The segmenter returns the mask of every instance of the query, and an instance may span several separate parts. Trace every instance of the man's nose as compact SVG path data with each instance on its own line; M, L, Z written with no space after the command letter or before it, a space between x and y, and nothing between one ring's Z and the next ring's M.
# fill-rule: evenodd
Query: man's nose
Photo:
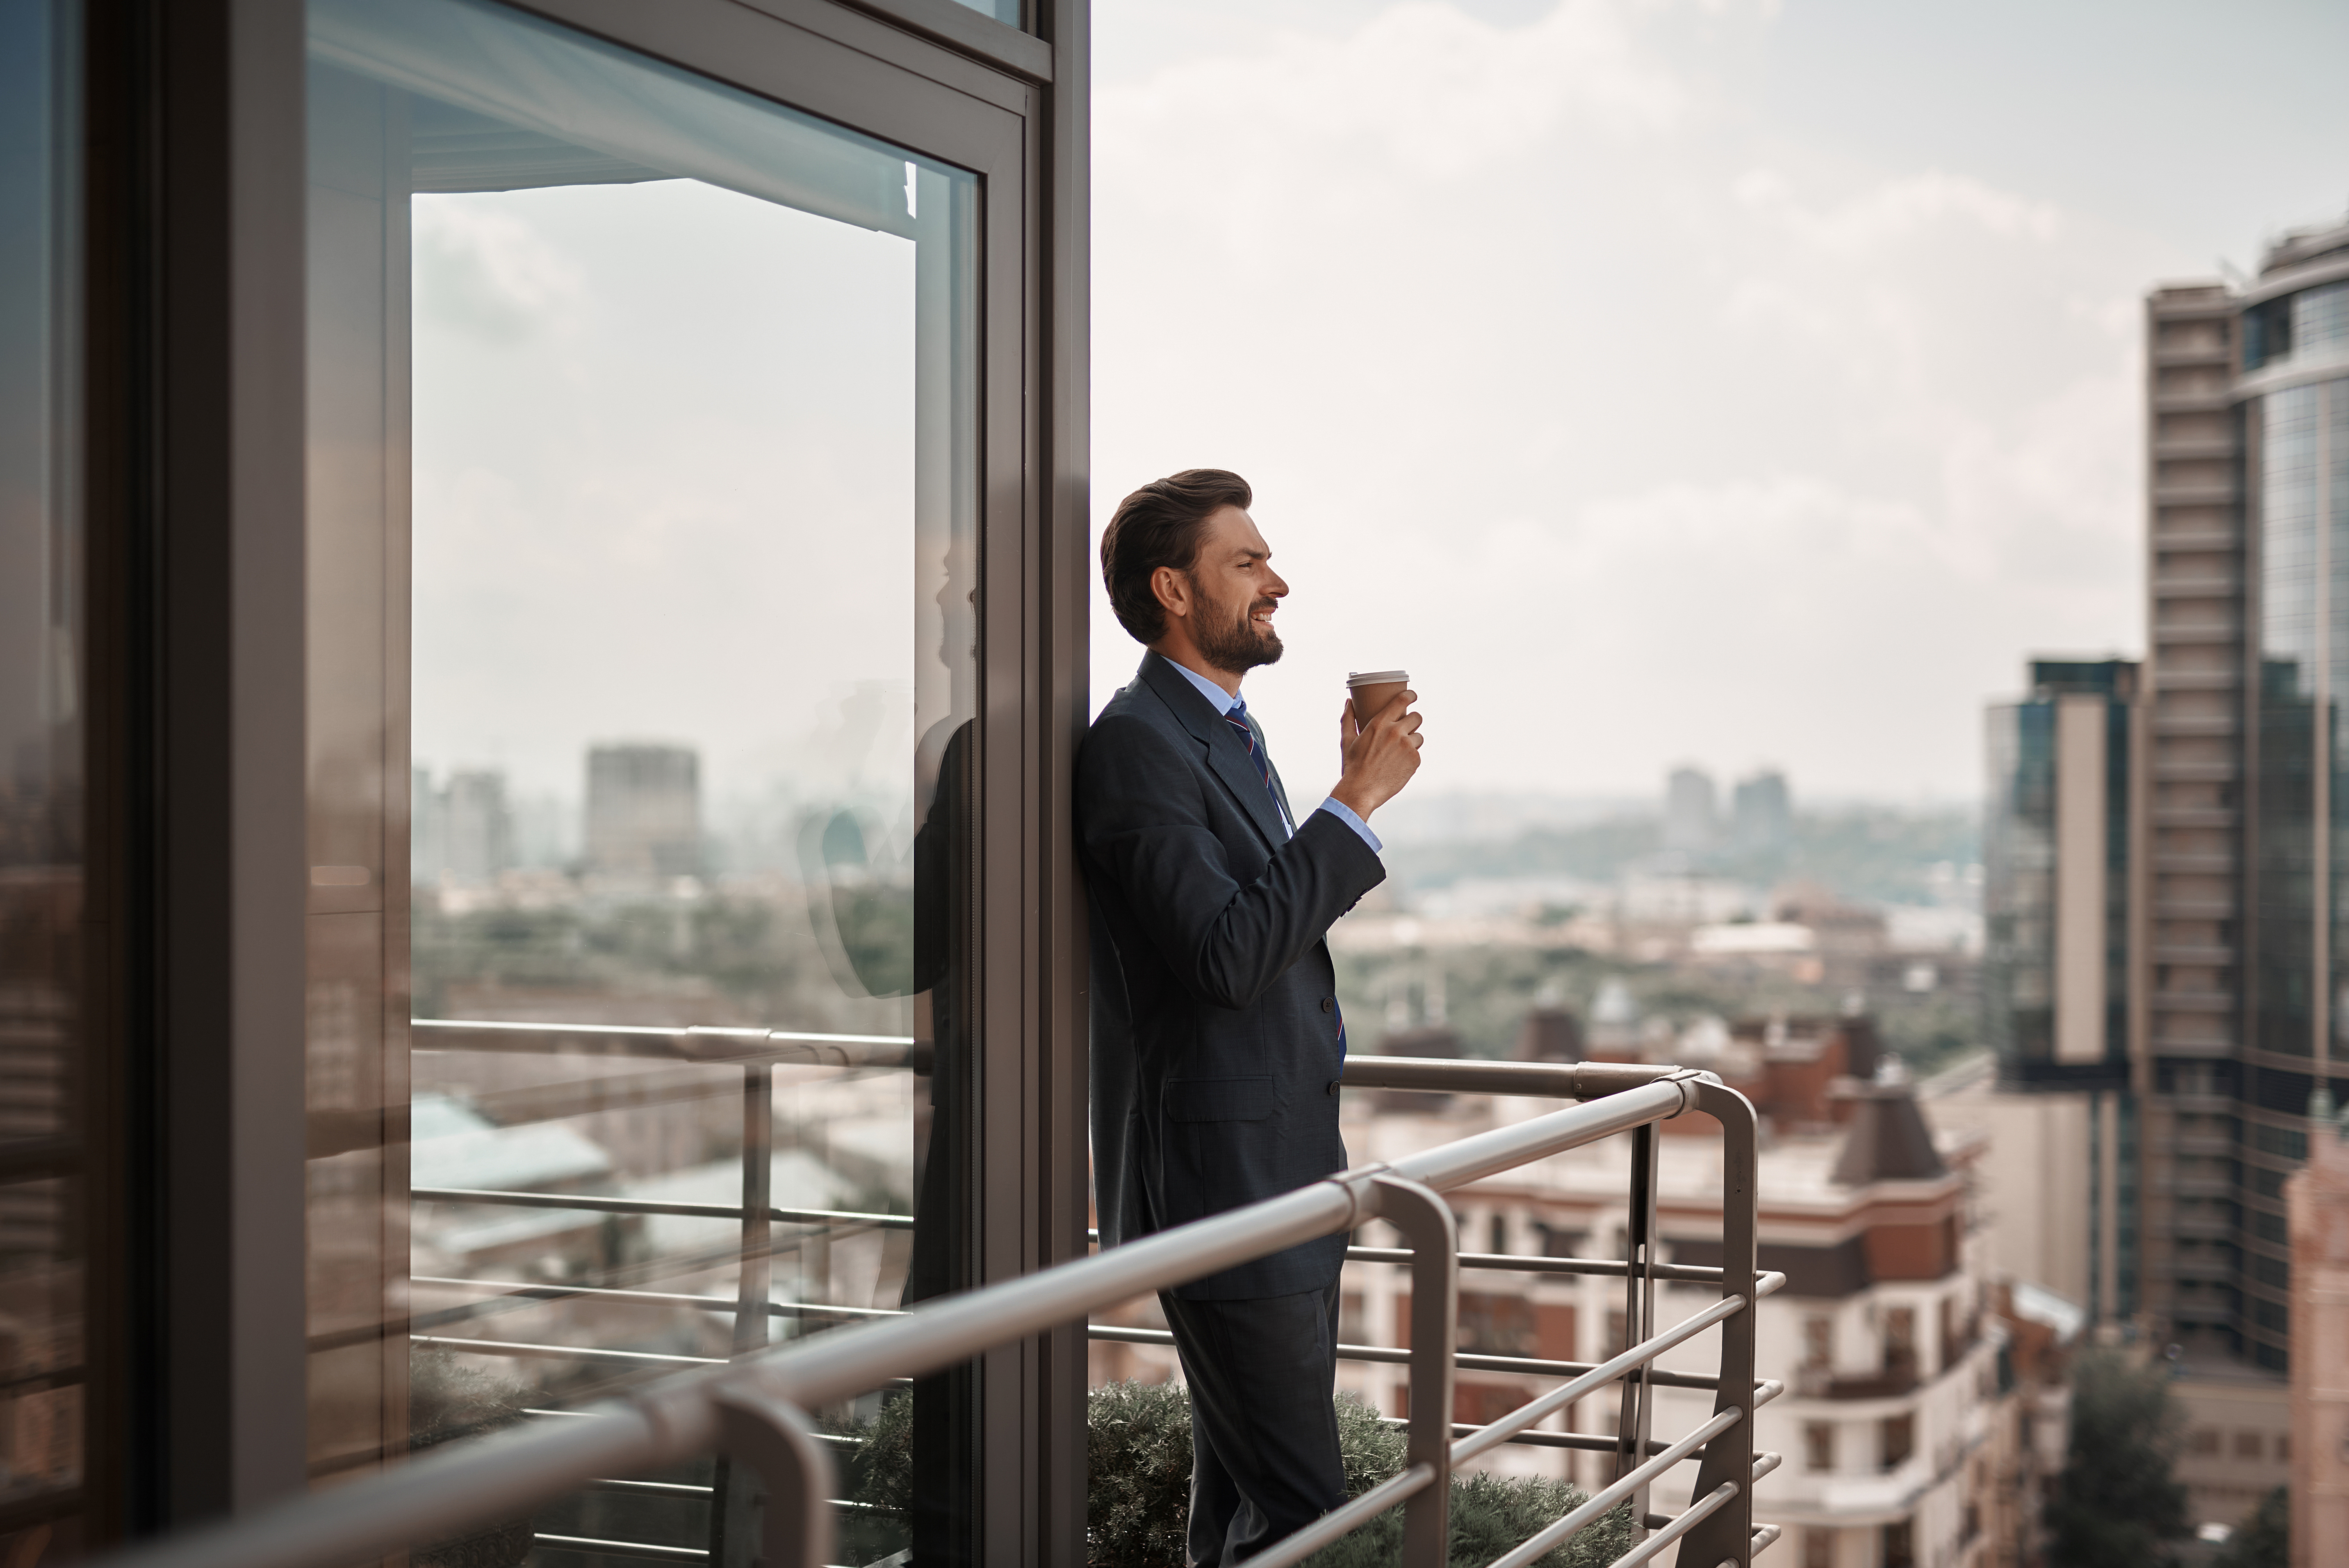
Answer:
M1268 568L1268 579L1264 590L1268 595L1277 599L1285 596L1289 591L1288 586L1283 579Z

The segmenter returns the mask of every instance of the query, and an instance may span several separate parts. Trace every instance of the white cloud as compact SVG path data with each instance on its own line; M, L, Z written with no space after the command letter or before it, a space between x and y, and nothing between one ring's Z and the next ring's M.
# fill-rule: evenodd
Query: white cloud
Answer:
M585 276L576 261L543 237L533 225L514 213L463 203L425 201L412 206L418 310L427 320L500 344L514 344L568 325L587 293Z

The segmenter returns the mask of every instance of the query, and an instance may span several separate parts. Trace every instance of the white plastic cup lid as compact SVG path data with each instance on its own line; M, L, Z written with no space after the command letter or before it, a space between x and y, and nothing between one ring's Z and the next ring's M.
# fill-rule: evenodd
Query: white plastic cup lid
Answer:
M1390 683L1407 683L1409 677L1406 671L1399 670L1367 672L1350 672L1347 682L1350 686Z

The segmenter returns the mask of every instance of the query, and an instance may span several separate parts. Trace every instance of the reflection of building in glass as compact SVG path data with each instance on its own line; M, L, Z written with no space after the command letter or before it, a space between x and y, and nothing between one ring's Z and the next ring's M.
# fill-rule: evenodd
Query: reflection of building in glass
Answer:
M1733 848L1741 854L1775 854L1784 851L1791 842L1792 817L1790 795L1785 774L1774 769L1764 769L1736 782L1733 793L1731 836Z
M1666 849L1689 853L1702 853L1713 847L1716 831L1717 805L1715 786L1710 775L1698 769L1685 767L1674 769L1668 779L1664 833Z
M703 868L698 754L691 748L654 744L614 744L593 747L588 755L585 856L589 871L626 876L676 876L698 874Z

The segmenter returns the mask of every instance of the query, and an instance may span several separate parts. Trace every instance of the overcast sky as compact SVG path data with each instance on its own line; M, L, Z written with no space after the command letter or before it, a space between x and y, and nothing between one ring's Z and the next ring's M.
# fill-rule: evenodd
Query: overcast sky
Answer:
M1334 719L1346 668L1410 667L1432 737L1418 790L1494 788L1646 794L1675 763L1787 769L1799 795L1945 799L1978 794L1982 704L2013 689L2032 652L2137 653L2142 645L2141 295L2153 281L2255 267L2263 239L2349 208L2349 6L2310 3L1886 5L1879 0L1678 4L1608 0L1101 0L1095 8L1094 494L1100 521L1133 483L1188 465L1239 469L1294 593L1280 618L1291 653L1247 688L1297 794L1335 774ZM1095 704L1130 676L1138 651L1096 604Z

